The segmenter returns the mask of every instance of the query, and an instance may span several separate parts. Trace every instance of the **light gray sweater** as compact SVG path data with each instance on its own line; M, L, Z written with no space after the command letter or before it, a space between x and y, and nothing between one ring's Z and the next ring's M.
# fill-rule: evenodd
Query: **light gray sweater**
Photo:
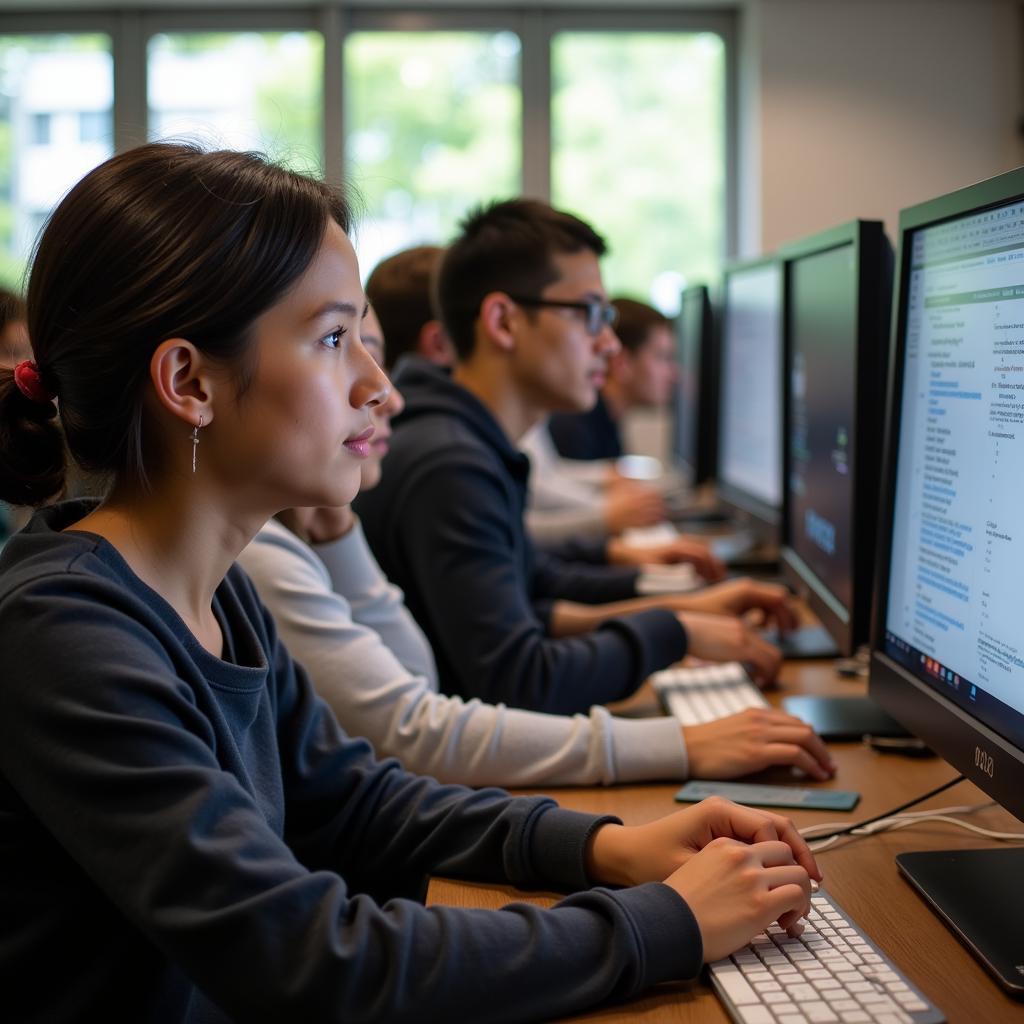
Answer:
M687 758L680 728L673 718L628 719L613 717L604 707L591 707L589 715L557 716L439 695L436 669L429 644L404 605L401 590L388 583L367 546L359 523L341 539L312 549L274 519L264 527L239 558L275 619L281 636L348 733L369 738L380 756L397 756L410 771L475 786L591 785L686 777Z

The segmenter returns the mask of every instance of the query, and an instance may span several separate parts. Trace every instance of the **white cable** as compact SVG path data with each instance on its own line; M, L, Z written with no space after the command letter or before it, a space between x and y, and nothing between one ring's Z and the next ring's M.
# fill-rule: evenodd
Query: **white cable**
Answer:
M982 804L953 807L906 813L879 820L845 834L831 837L809 845L811 850L816 853L826 850L839 840L851 836L871 835L877 832L904 828L926 822L944 822L988 838L1011 842L1024 842L1024 833L1008 832L1000 832L984 828L951 816L951 814L967 814L992 806L992 802ZM817 825L802 829L801 834L836 826Z
M993 806L996 801L989 801L972 805L963 805L930 809L912 812L905 812L885 818L862 827L871 829L880 824L900 818L913 818L924 817L935 814L969 814ZM828 831L848 827L848 822L830 822L806 826L798 831L801 835L806 836L819 831ZM861 834L859 828L856 834Z
M942 814L936 814L926 818L909 821L898 821L892 827L898 829L917 824L921 821L938 821L948 823L986 837L1002 841L1017 842L1024 842L1024 833L1014 832L1000 832L983 828L965 821Z

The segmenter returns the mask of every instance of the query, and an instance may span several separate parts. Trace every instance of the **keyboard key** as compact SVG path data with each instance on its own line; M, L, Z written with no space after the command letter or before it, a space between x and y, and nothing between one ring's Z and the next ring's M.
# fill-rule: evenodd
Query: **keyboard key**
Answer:
M839 1018L826 1003L822 1002L803 1004L801 1010L812 1024L837 1024Z
M754 990L739 973L731 974L724 972L715 972L716 980L722 988L729 999L734 1003L740 1006L751 1004L759 1004L760 1000Z
M793 1000L799 1003L805 1003L818 1000L818 993L811 985L801 984L793 986L788 989L788 993Z
M747 1006L742 1009L742 1018L743 1024L775 1024L775 1019L771 1012L767 1007L757 1005L755 1006Z

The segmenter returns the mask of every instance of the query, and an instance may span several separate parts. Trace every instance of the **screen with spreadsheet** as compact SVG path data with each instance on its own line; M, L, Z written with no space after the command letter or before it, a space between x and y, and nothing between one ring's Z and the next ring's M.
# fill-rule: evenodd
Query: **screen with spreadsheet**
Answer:
M910 265L905 271L901 395L885 642L886 652L920 679L1020 747L1024 744L1024 638L1020 614L1024 573L1024 202L1017 202L919 229L908 242Z

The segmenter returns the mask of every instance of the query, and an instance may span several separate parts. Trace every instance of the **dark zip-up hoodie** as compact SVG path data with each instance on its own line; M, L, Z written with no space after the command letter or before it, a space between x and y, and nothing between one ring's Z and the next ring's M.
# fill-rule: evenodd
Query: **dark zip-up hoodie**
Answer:
M685 655L687 635L675 615L667 611L649 611L612 619L588 635L555 639L547 635L551 606L556 599L598 604L635 596L636 571L566 562L534 549L522 525L530 461L511 443L487 408L443 370L416 358L400 363L395 379L405 398L405 410L393 423L394 430L380 485L357 498L356 505L367 538L387 576L404 589L408 606L433 644L442 686L447 692L546 712L573 713L630 695L648 675Z

